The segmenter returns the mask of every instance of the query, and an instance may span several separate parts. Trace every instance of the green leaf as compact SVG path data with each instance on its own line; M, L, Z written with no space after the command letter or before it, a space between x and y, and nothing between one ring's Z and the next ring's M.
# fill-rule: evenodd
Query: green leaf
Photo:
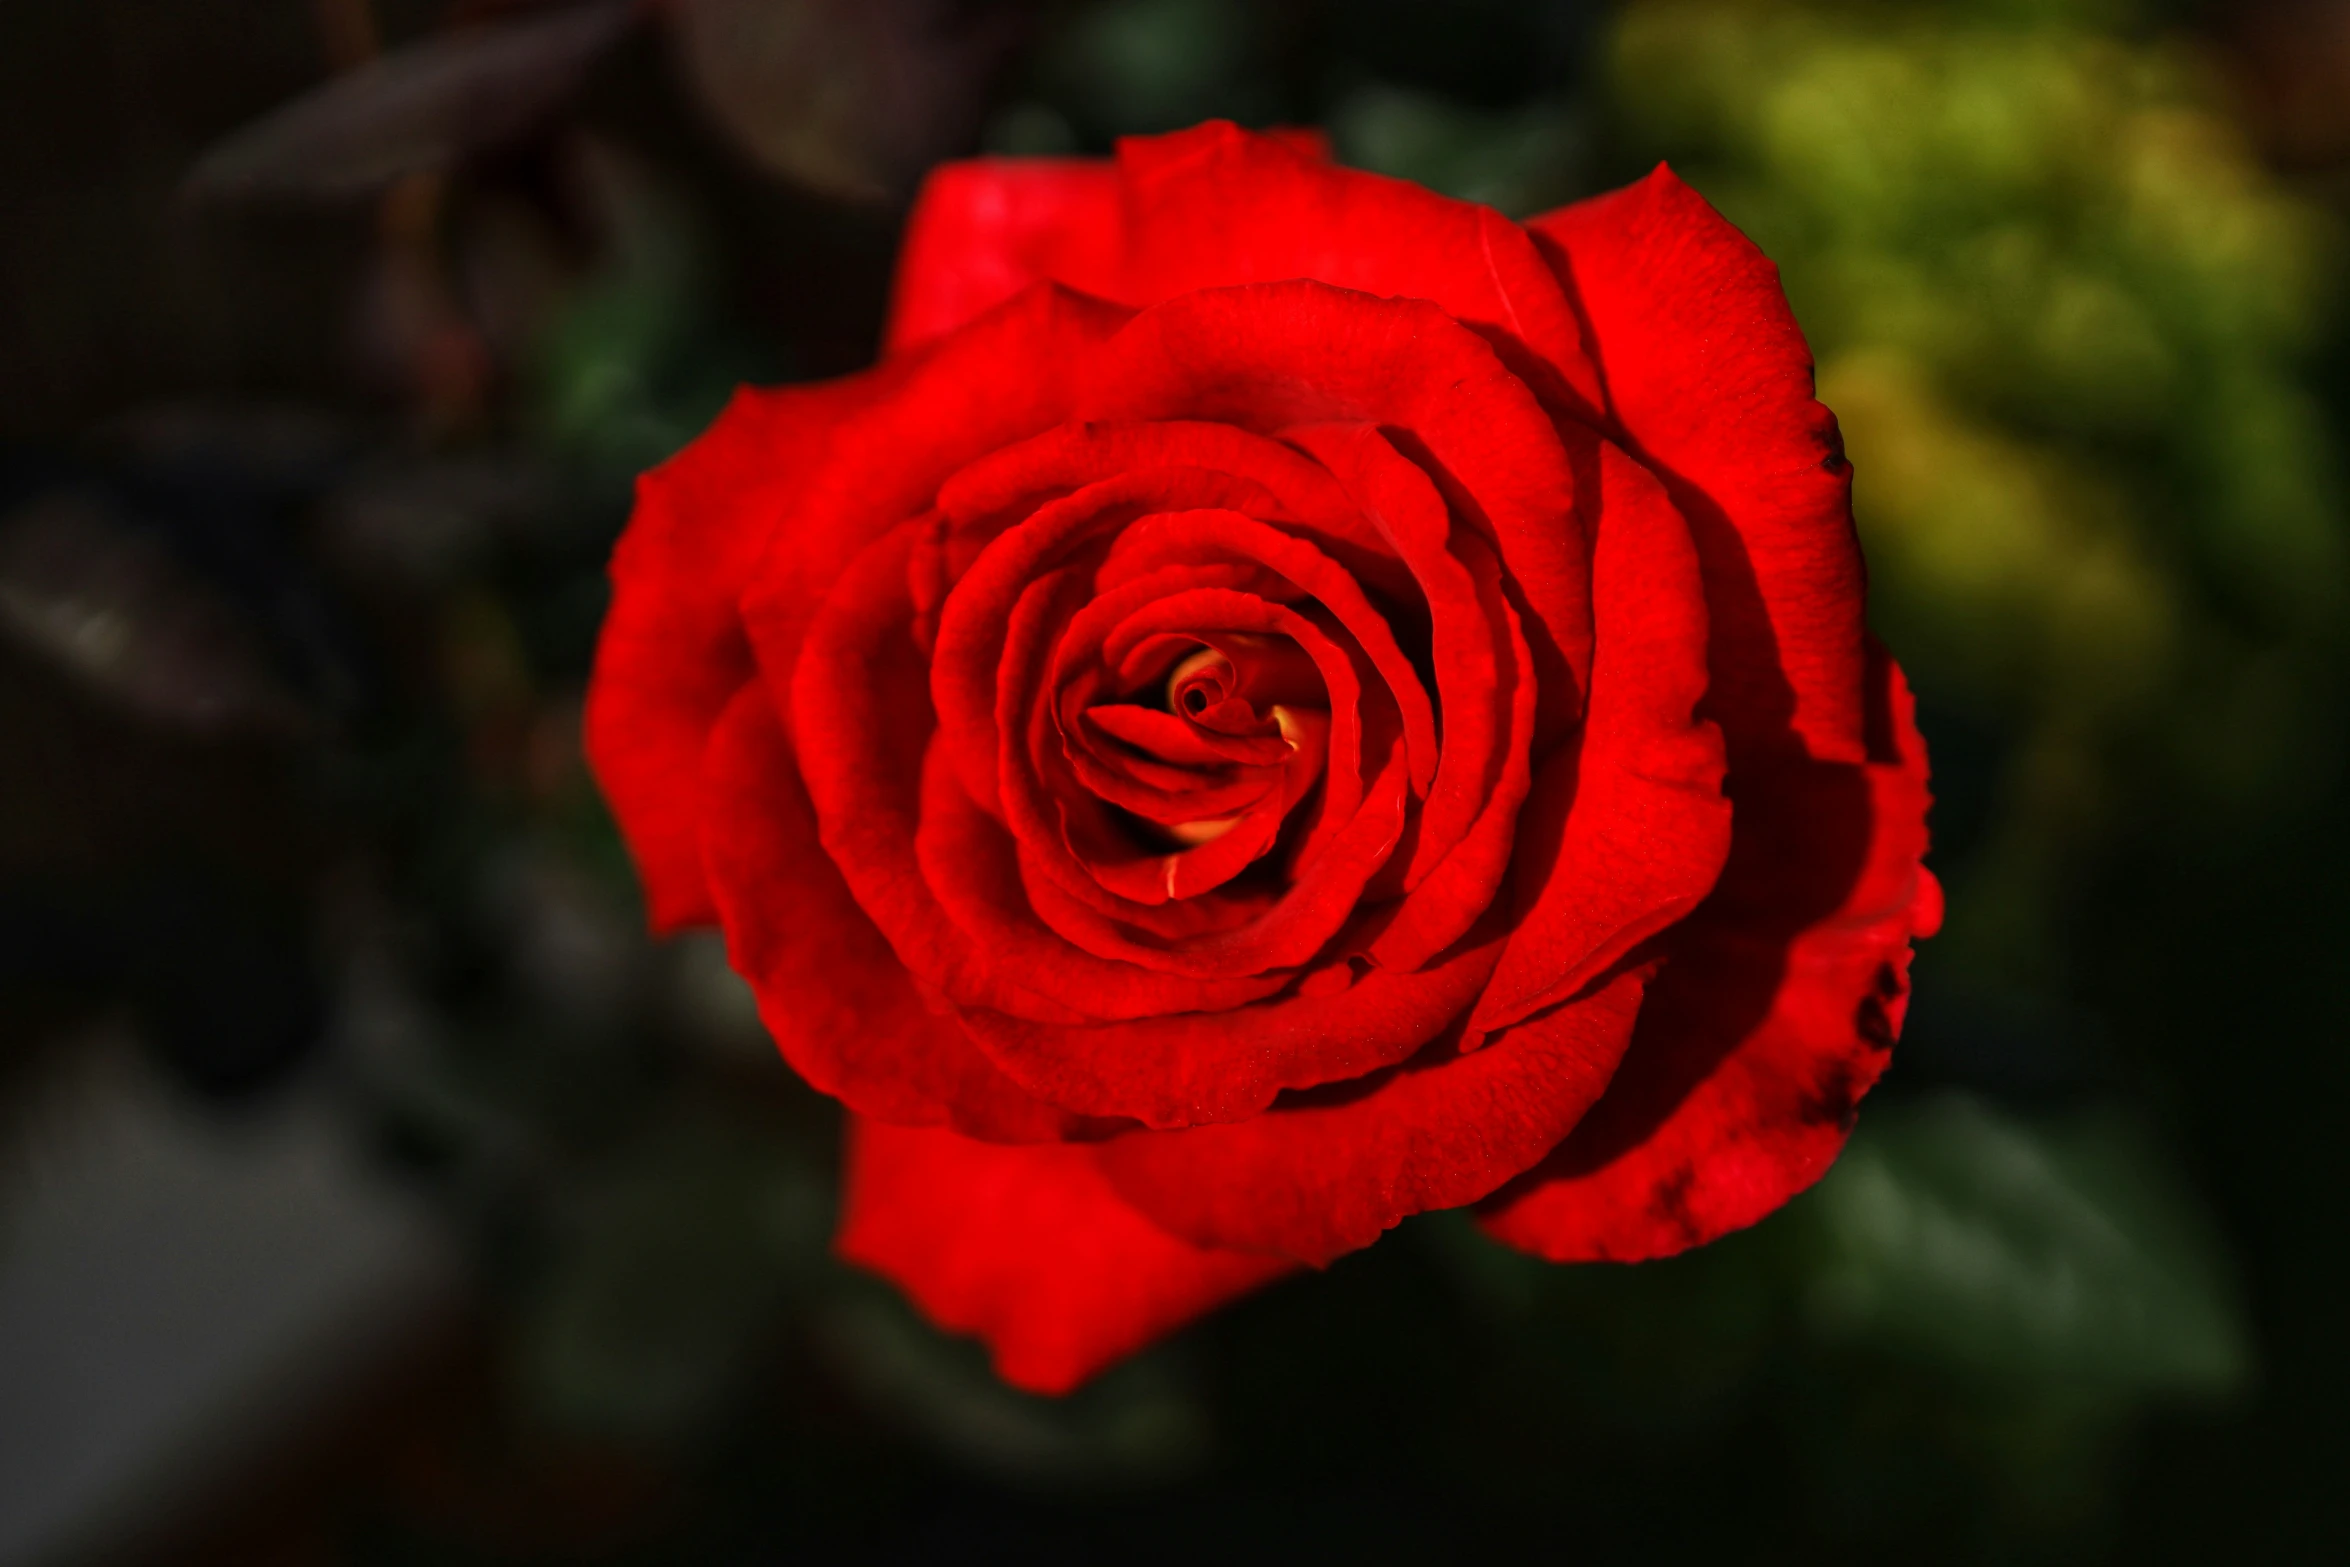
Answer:
M2109 1113L2027 1124L1968 1096L1952 1095L1925 1104L1884 1106L1866 1117L1843 1158L1803 1206L1827 1250L1806 1302L1814 1325L1830 1337L1870 1341L1966 1373L2063 1383L2115 1393L2221 1395L2241 1387L2251 1370L2251 1354L2225 1265L2201 1215L2143 1132Z
M187 177L186 194L198 200L356 196L376 189L402 175L447 165L463 155L507 142L532 128L583 82L592 66L625 35L637 12L627 0L598 1L433 36L342 75L226 138L206 152Z

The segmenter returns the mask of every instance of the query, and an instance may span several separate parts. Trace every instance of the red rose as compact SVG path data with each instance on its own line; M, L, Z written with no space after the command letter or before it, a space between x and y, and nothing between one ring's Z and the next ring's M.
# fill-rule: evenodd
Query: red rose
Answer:
M658 929L716 923L790 1064L853 1111L841 1252L897 1281L940 1325L984 1336L1009 1381L1059 1391L1228 1297L1368 1244L1409 1213L1474 1203L1491 1235L1553 1260L1654 1258L1752 1223L1820 1176L1899 1030L1910 944L1938 918L1924 852L1925 760L1898 671L1867 639L1846 461L1771 264L1669 171L1520 226L1484 209L1332 164L1310 143L1218 126L1124 143L1115 162L982 160L939 170L912 216L886 358L843 381L740 394L708 434L642 482L588 699L588 749L638 862Z

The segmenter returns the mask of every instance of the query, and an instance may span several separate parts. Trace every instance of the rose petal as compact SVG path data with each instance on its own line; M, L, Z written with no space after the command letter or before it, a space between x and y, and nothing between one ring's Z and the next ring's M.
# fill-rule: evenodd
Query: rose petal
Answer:
M1204 584L1226 585L1239 573L1212 563L1167 568L1101 594L1069 621L1052 658L1052 726L1035 726L1051 755L1032 758L1041 772L1058 762L1080 788L1147 821L1171 828L1212 818L1233 818L1262 801L1274 812L1272 827L1321 772L1323 749L1285 735L1278 714L1309 702L1325 712L1333 697L1313 658L1290 637L1268 638L1204 631L1186 665L1222 671L1226 684L1242 668L1247 689L1205 706L1205 673L1189 677L1199 704L1186 717L1127 704L1095 704L1104 689L1135 689L1100 664L1103 643L1137 612L1186 601ZM1192 762L1187 767L1138 754L1127 745L1107 742L1109 722L1134 735L1161 735ZM1169 895L1161 889L1144 898L1155 904Z
M1386 967L1417 968L1468 930L1492 904L1511 866L1521 808L1530 789L1529 738L1534 728L1537 698L1530 672L1531 659L1518 617L1489 578L1482 586L1509 651L1510 678L1497 683L1509 702L1508 723L1500 770L1475 820L1429 874L1384 918L1365 950L1372 960Z
M1058 1015L989 1001L971 991L946 991L953 1000L1047 1022L1110 1021L1192 1010L1224 1010L1275 994L1288 982L1283 971L1197 976L1097 955L1062 933L1077 919L1096 912L1073 904L1044 876L1025 876L1021 849L1001 824L970 800L943 751L935 747L925 771L918 845L920 871L958 927L986 954L993 982L1015 994L1034 993L1058 1005Z
M1232 493L1265 497L1266 506L1241 505L1249 514L1303 534L1337 559L1366 586L1392 595L1408 591L1410 581L1379 536L1357 514L1345 493L1319 465L1278 442L1225 423L1173 419L1141 422L1092 420L1062 425L973 461L940 489L940 506L954 522L957 577L1002 530L1027 519L1044 505L1099 481L1147 472L1170 474L1197 469L1246 483Z
M938 1326L984 1338L1003 1380L1036 1393L1059 1394L1189 1321L1294 1269L1286 1259L1199 1247L1161 1230L1117 1197L1082 1144L1011 1147L981 1143L942 1130L904 1128L855 1118L850 1122L843 1213L835 1248L845 1260L875 1270L904 1289Z
M1064 847L1059 828L1083 810L1083 802L1055 798L1046 785L1052 755L1041 718L1034 720L1025 758L1007 741L1002 766L1004 821L1013 834L1033 911L1065 939L1088 952L1180 975L1235 978L1303 964L1346 923L1367 882L1399 840L1404 820L1404 754L1389 743L1394 730L1393 705L1350 664L1362 656L1310 616L1242 594L1196 589L1155 603L1127 618L1103 654L1114 666L1122 659L1121 638L1146 643L1153 630L1240 631L1287 637L1306 650L1320 669L1331 706L1324 798L1352 809L1310 840L1278 902L1260 912L1251 901L1245 923L1214 921L1211 928L1168 942L1148 940L1147 909L1212 891L1214 872L1227 869L1221 842L1174 855L1133 848L1133 878L1115 873L1113 832L1091 834L1092 866L1081 865ZM942 849L928 873L967 925L982 916L977 906L957 904L959 896L992 903L1009 889L984 893ZM1034 679L1007 653L1003 702L1008 711L1028 702ZM1357 792L1358 755L1381 769L1368 789ZM991 916L1009 938L1018 930L1006 910ZM1185 888L1186 864L1200 858L1199 884ZM1154 1011L1191 1010L1207 1003L1177 1003Z
M996 962L947 915L923 877L915 849L922 819L922 772L935 725L928 703L928 668L912 634L913 610L907 568L920 535L917 526L896 528L857 557L833 587L798 659L791 714L794 749L819 825L820 841L855 898L916 979L958 1002L1062 1021L1082 1021L1102 1014L1060 1006L1007 980Z
M1431 654L1444 716L1443 760L1430 795L1402 849L1369 890L1372 896L1402 891L1404 899L1374 915L1364 932L1369 956L1384 967L1415 968L1456 940L1487 910L1510 867L1519 811L1530 785L1533 735L1538 700L1529 649L1488 547L1474 534L1456 533L1434 484L1370 425L1318 425L1292 429L1285 436L1323 459L1414 573L1431 613Z
M702 758L712 725L755 668L735 604L743 578L762 554L775 519L823 457L830 431L901 384L911 367L903 364L812 386L740 390L708 431L639 481L634 513L611 558L613 597L601 631L585 711L584 749L634 858L657 933L708 923L716 917L701 862Z
M761 669L776 693L791 692L800 646L834 582L859 553L890 530L929 511L943 481L980 455L1037 433L1066 418L1073 361L1124 317L1124 312L1047 285L1034 288L909 359L890 395L838 423L824 436L825 457L798 491L785 497L741 598L742 618Z
M928 704L929 674L912 630L915 615L907 567L920 541L920 527L906 524L862 553L835 585L807 638L793 689L792 723L802 776L817 814L821 840L857 900L913 975L949 1000L1045 1021L1079 1022L1240 1005L1282 988L1280 975L1214 980L1190 979L1103 959L1072 946L1039 921L1023 888L1016 852L1001 827L962 792Z
M1864 578L1849 505L1850 472L1834 418L1813 396L1812 359L1768 259L1694 192L1662 166L1638 184L1553 212L1529 225L1578 299L1592 330L1609 404L1632 452L1658 472L1690 526L1702 561L1712 622L1710 711L1723 725L1735 773L1756 753L1793 753L1855 765L1863 760Z
M1871 747L1887 759L1862 765L1796 764L1739 784L1736 846L1717 895L1675 934L1630 1052L1603 1100L1544 1163L1486 1205L1484 1227L1509 1244L1555 1260L1640 1259L1672 1254L1759 1220L1818 1179L1841 1149L1861 1098L1883 1070L1903 1019L1911 939L1931 934L1940 919L1939 886L1919 861L1926 846L1926 764L1906 688L1890 660L1873 652L1870 688L1892 742Z
M1419 673L1402 650L1387 618L1372 604L1354 577L1312 543L1235 511L1196 509L1143 517L1119 539L1119 550L1104 566L1099 579L1106 591L1171 562L1230 560L1258 564L1296 586L1292 598L1309 596L1337 621L1377 671L1402 720L1415 792L1425 794L1432 790L1442 756L1433 707ZM1132 643L1113 637L1106 643L1104 655L1117 662ZM1137 617L1137 622L1172 631L1183 629L1176 621Z
M1578 425L1557 426L1484 340L1424 301L1374 298L1308 281L1204 289L1146 309L1091 355L1076 417L1092 419L1215 419L1263 432L1325 421L1372 422L1435 482L1453 517L1494 541L1518 596L1535 662L1539 698L1537 755L1571 731L1587 681L1591 645L1586 544L1576 465L1596 463L1597 436Z
M1571 995L1639 942L1689 913L1712 889L1731 848L1732 810L1722 791L1725 768L1720 731L1695 712L1707 689L1707 611L1696 553L1684 524L1653 475L1612 445L1605 448L1594 575L1597 651L1590 708L1579 747L1548 759L1521 824L1517 865L1519 916L1509 947L1477 1008L1466 1043Z
M1043 592L1047 578L1022 597L1007 641L999 694L999 719L1010 732L1016 712L1027 709L1026 734L1016 743L1008 734L1000 759L1002 817L1018 842L1022 867L1115 921L1130 921L1163 936L1187 937L1234 924L1201 906L1199 895L1214 890L1272 847L1292 799L1285 789L1265 789L1230 831L1203 847L1184 849L1146 843L1088 792L1068 759L1057 712L1043 697L1037 675L1054 608ZM1065 628L1060 647L1092 664L1102 632L1138 610L1214 635L1213 622L1247 617L1248 625L1316 638L1320 630L1286 609L1240 593L1194 589L1154 598L1142 582L1085 607ZM1196 971L1153 946L1105 936L1099 920L1072 925L1055 918L1056 903L1038 903L1037 912L1064 937L1093 953L1183 972ZM1317 641L1314 656L1325 665L1325 689L1351 712L1353 671L1344 651ZM1229 965L1225 972L1252 972L1263 965ZM1176 913L1172 923L1156 913Z
M1411 1213L1472 1203L1540 1159L1602 1092L1629 1042L1648 970L1622 971L1585 996L1504 1032L1479 1052L1464 1055L1442 1037L1406 1065L1355 1084L1307 1093L1246 1121L1176 1130L1128 1132L1097 1145L1103 1168L1120 1194L1163 1226L1200 1244L1276 1252L1316 1265L1363 1246Z
M1512 687L1533 685L1507 671L1510 637L1502 619L1497 590L1490 602L1475 575L1454 549L1452 522L1431 479L1403 458L1370 424L1325 424L1290 428L1282 437L1314 455L1336 477L1409 568L1430 616L1430 659L1444 719L1440 762L1430 779L1409 863L1397 866L1401 888L1414 888L1453 847L1487 805L1502 767ZM1473 539L1460 542L1478 553L1493 578L1489 554ZM1518 735L1516 749L1523 753L1531 735Z
M1194 1012L1114 1024L1067 1027L1032 1023L974 1009L961 1015L971 1035L988 1056L1030 1091L1087 1115L1125 1117L1162 1129L1241 1120L1270 1107L1278 1093L1357 1078L1408 1059L1471 1004L1501 951L1499 938L1490 937L1453 948L1416 973L1369 969L1338 990L1311 989L1223 1012Z
M709 750L706 858L731 961L751 984L763 1019L786 1059L811 1085L867 1117L913 1125L945 1124L996 1141L1042 1141L1106 1130L1028 1096L992 1066L953 1019L922 1004L903 965L855 901L817 837L817 826L780 723L763 688L753 683L739 691L716 728Z
M1084 724L1122 745L1169 768L1192 769L1277 766L1289 749L1277 735L1265 738L1208 732L1171 712L1124 703L1100 703L1084 709Z
M1039 282L1051 281L1107 299L1123 298L1124 236L1120 180L1114 164L1099 159L983 158L940 165L929 174L911 210L901 250L885 346L891 354L959 327Z
M1136 470L1087 484L1043 506L1021 524L997 535L957 579L940 612L933 658L932 699L946 746L967 792L989 810L998 809L1000 753L1023 732L1005 728L1007 645L1017 607L1037 580L1065 566L1070 557L1135 518L1160 509L1249 505L1264 493L1247 479L1208 470ZM1051 636L1083 600L1081 596L1038 627L1032 677L1041 681ZM1037 691L1022 689L1015 711L1025 714ZM1073 593L1081 593L1085 583L1072 582Z
M1393 700L1374 680L1361 646L1313 605L1309 613L1250 594L1211 588L1173 589L1173 577L1213 578L1217 566L1171 567L1165 587L1156 573L1123 583L1080 609L1071 608L1086 590L1083 574L1073 566L1030 583L1013 610L997 672L996 721L1006 735L998 754L999 814L1018 840L1024 868L1108 918L1172 939L1225 930L1257 917L1262 899L1250 898L1228 919L1225 899L1207 903L1196 895L1212 888L1205 864L1146 845L1089 797L1065 757L1059 713L1044 698L1048 651L1056 674L1075 662L1130 690L1158 677L1175 649L1245 633L1284 642L1298 651L1328 715L1315 765L1324 772L1323 821L1332 830L1307 844L1317 851L1347 828L1362 801L1362 759L1384 766L1395 721ZM1074 925L1058 918L1059 902L1038 901L1038 912L1068 939L1093 952L1187 972L1203 970L1089 917ZM1294 797L1285 789L1266 803L1275 816L1257 821L1256 848L1269 848ZM1361 888L1338 882L1333 865L1317 872L1318 897L1339 901L1338 920ZM1229 951L1213 965L1218 972L1246 972L1270 965L1259 954ZM1145 518L1135 530L1181 518ZM1223 855L1241 852L1240 844L1222 843Z
M1126 300L1146 305L1197 289L1304 278L1371 295L1425 299L1489 339L1513 371L1573 415L1588 416L1599 406L1598 381L1572 309L1522 229L1487 208L1444 197L1419 186L1314 159L1271 137L1212 122L1171 135L1124 139L1117 148L1130 218Z

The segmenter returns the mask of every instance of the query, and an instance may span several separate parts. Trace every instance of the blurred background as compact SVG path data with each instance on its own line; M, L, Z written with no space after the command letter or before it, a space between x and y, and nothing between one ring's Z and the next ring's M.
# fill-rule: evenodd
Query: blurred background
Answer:
M2350 1560L2343 1317L2349 538L2343 461L2350 424L2350 5L2340 0L669 0L89 0L0 10L0 1562L391 1564L1224 1559L1981 1562ZM1634 1268L1547 1269L1440 1215L1227 1312L1062 1403L1026 1399L827 1252L836 1117L778 1062L713 938L649 944L623 852L578 759L578 704L632 475L690 439L737 382L836 375L872 358L905 198L930 162L971 152L1082 153L1209 116L1329 126L1341 158L1526 216L1671 162L1777 258L1849 441L1880 629L1911 669L1933 753L1950 926L1919 958L1909 1035L1831 1176L1773 1220L1696 1255Z

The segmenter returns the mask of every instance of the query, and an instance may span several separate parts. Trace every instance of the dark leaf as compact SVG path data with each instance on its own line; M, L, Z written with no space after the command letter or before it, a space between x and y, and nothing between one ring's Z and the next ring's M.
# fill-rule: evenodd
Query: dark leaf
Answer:
M579 84L592 64L621 37L639 9L636 0L590 0L513 22L470 29L410 45L330 81L233 134L204 154L186 180L187 195L206 200L346 196L364 193L406 173L443 166L464 154L508 141L537 122Z
M982 79L1012 35L1013 10L1000 6L965 15L940 0L676 0L669 10L683 67L706 107L729 136L769 170L828 194L861 200L884 200L906 193L916 175L969 134L980 106Z
M2251 1356L2226 1269L2198 1211L2149 1140L2110 1116L2086 1115L2044 1124L2015 1120L1968 1096L1950 1095L1925 1104L1872 1110L1838 1164L1805 1205L1826 1235L1829 1253L1811 1303L1823 1329L1901 1349L1964 1373L2134 1393L2224 1394L2244 1384Z
M141 719L192 731L283 730L302 723L303 710L276 675L234 608L151 539L119 522L101 500L75 491L57 491L37 498L0 522L0 633L49 660Z

